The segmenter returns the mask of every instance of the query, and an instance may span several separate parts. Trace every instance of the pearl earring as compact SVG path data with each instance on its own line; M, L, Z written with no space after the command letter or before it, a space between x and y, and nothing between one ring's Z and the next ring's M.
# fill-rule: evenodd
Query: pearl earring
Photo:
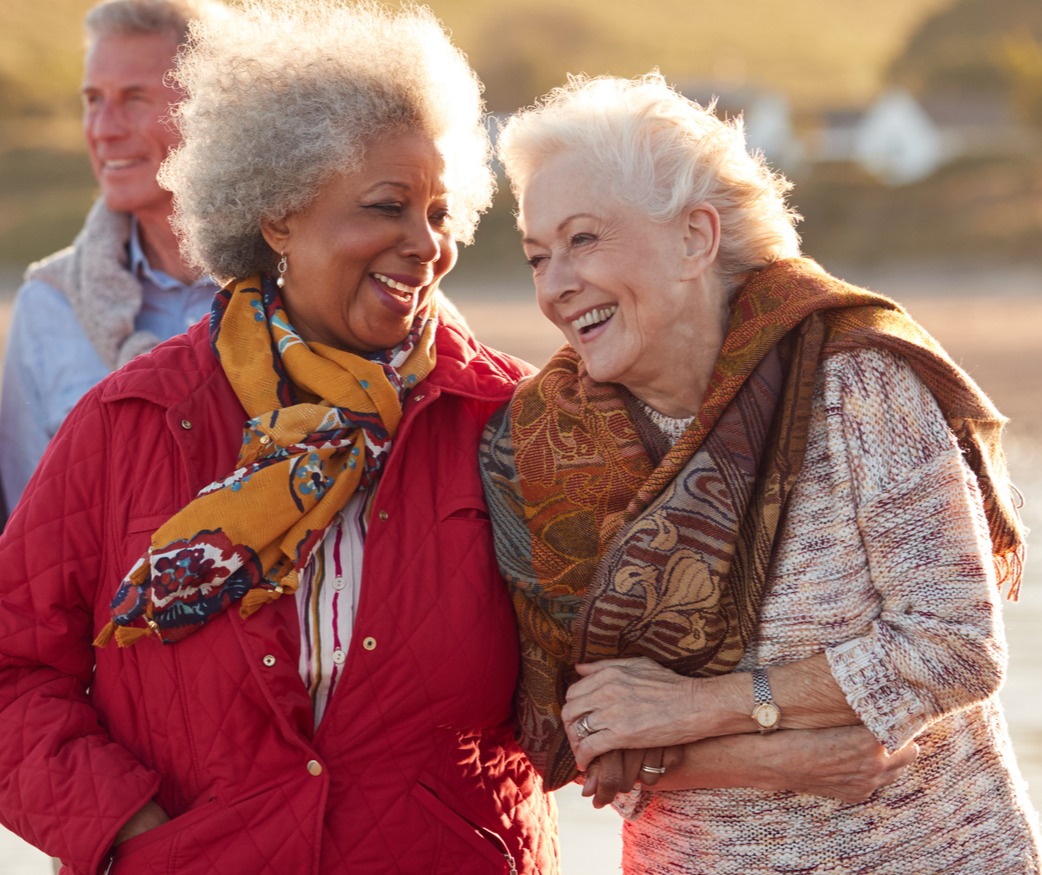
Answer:
M276 280L276 284L279 289L285 288L285 276L288 266L287 258L284 252L283 252L277 266L278 273L278 277Z

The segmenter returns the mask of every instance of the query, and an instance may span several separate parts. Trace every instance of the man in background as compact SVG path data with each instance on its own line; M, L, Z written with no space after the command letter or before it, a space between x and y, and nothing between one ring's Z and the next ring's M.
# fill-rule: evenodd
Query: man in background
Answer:
M71 408L85 392L112 371L166 339L180 333L208 312L216 285L183 263L171 225L172 195L158 186L155 176L168 151L179 143L179 136L167 117L182 95L165 79L193 18L227 11L214 0L107 0L93 7L85 19L86 51L82 91L85 138L100 194L73 245L31 266L16 297L7 345L0 402L0 472L7 509L12 512L48 443Z

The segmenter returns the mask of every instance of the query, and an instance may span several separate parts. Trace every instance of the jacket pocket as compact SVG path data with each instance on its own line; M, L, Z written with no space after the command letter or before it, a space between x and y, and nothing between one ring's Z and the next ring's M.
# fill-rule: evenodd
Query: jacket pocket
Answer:
M419 781L415 794L421 805L444 825L449 832L465 843L473 852L477 852L493 866L491 872L517 873L516 863L503 838L493 831L478 825L446 804L435 790L423 781ZM462 871L462 867L457 860L453 867Z
M296 785L276 785L230 802L218 799L206 802L122 844L116 851L109 875L240 875L284 875L291 872L309 872L320 849L313 841L320 827L320 793L316 787L309 801ZM316 814L313 822L285 816L286 800L290 795L300 802L301 810L314 810Z
M439 517L442 522L453 521L483 521L488 522L490 518L483 496L460 495L451 497L444 501L439 509Z

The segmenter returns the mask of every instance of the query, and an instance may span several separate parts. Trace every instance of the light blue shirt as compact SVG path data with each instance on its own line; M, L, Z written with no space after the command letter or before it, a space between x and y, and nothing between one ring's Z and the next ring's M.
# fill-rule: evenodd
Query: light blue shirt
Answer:
M7 342L0 399L0 476L8 510L12 509L24 490L47 445L70 410L84 394L110 372L83 331L67 298L52 285L37 279L23 283L15 299ZM129 246L130 268L142 283L143 305L135 320L135 329L150 332L164 340L181 333L207 313L218 286L207 277L188 286L149 265L141 246L137 223L132 221Z

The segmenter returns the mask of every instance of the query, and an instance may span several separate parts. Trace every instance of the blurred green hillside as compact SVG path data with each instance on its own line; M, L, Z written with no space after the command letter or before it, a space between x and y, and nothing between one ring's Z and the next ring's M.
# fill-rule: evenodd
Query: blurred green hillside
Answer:
M656 66L673 82L724 91L745 85L772 89L790 98L798 121L831 106L864 107L888 84L903 82L928 90L957 45L976 45L974 39L986 31L992 34L982 55L985 66L1020 65L1030 101L1035 48L1042 42L1029 9L1042 10L1041 0L825 0L731 0L728 4L703 0L519 0L432 0L431 5L471 60L485 84L489 109L506 113L560 83L568 72L638 74ZM0 265L22 265L70 242L95 193L78 128L82 17L94 0L8 0L0 36ZM1002 258L1042 258L1042 165L1021 158L1015 161L965 162L912 187L888 190L851 168L833 167L826 174L797 170L795 204L807 218L802 229L810 254L857 258L944 256L946 249L972 255L982 250ZM521 264L513 232L509 196L503 193L479 231L478 244L460 265L467 274L496 274L504 264ZM968 193L989 197L987 212L966 199ZM1020 42L1006 38L1016 30Z

